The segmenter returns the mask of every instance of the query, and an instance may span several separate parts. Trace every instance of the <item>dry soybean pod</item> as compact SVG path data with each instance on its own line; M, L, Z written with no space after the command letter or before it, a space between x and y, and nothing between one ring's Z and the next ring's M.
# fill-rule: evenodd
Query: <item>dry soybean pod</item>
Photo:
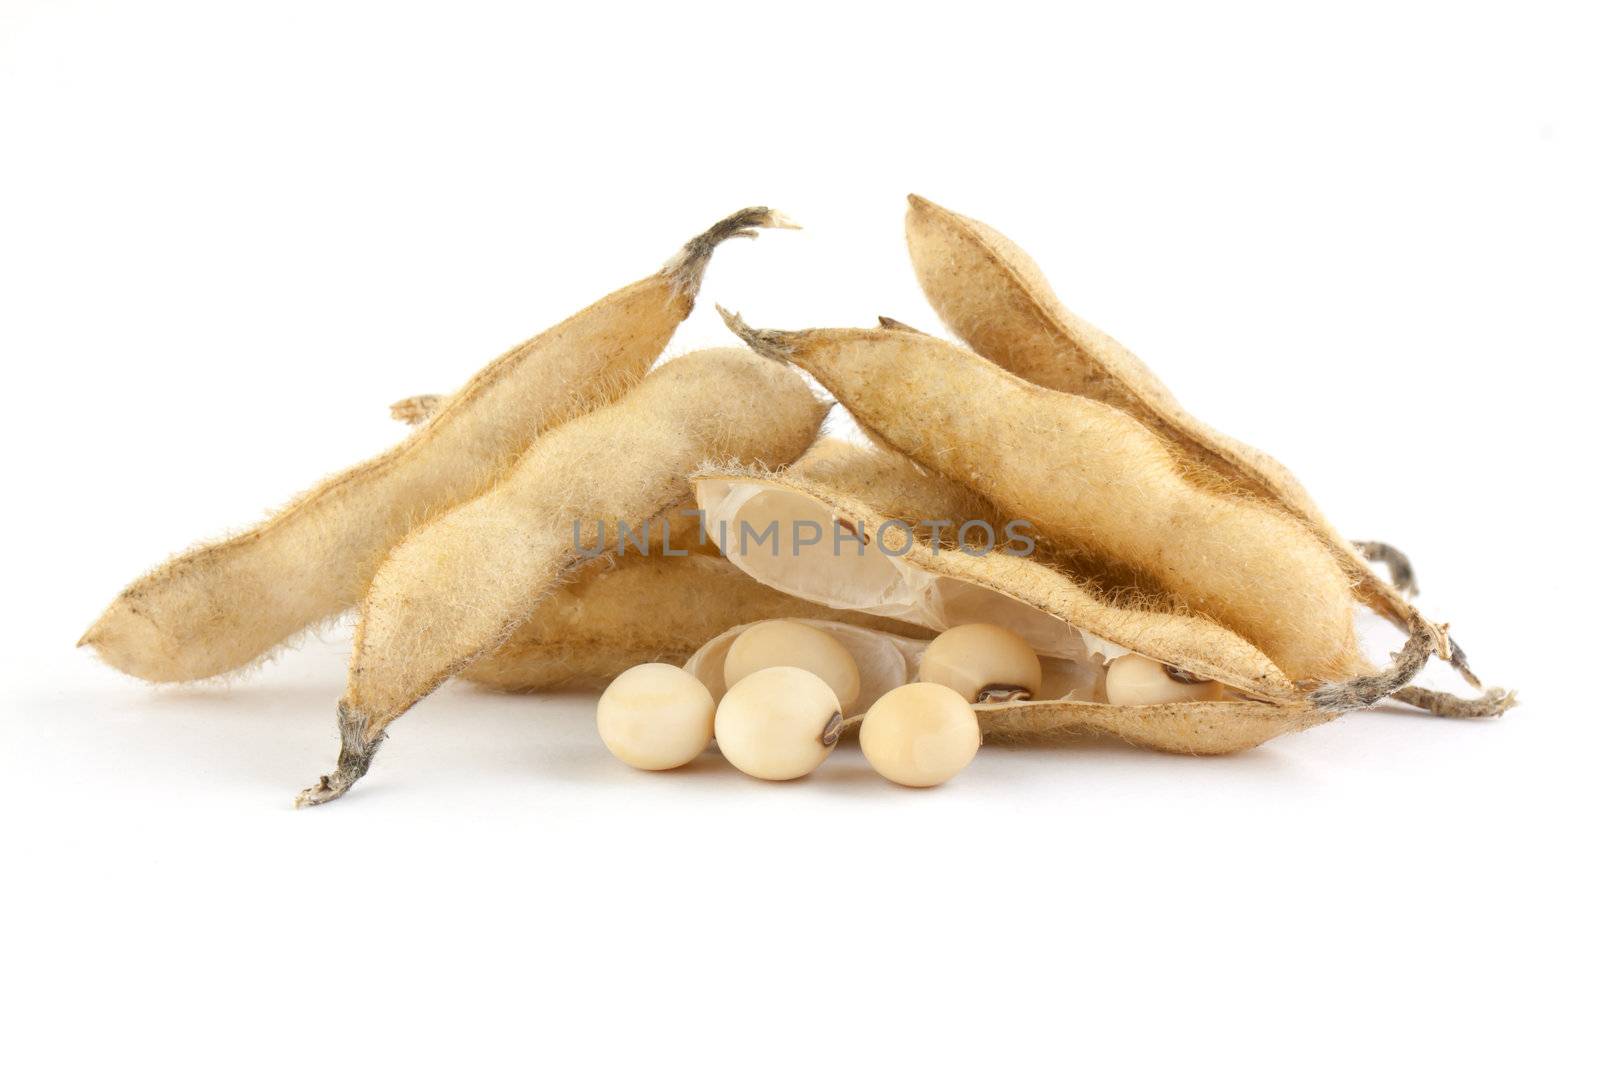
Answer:
M730 327L760 353L810 371L865 426L911 458L979 492L1005 514L1028 519L1057 546L1134 566L1151 577L1192 611L1215 619L1257 645L1295 681L1344 681L1368 669L1356 643L1350 581L1321 540L1302 524L1260 502L1203 490L1184 479L1168 446L1136 418L1092 399L1035 385L958 346L914 332L882 329L756 330L724 311Z
M707 555L674 556L647 555L608 560L547 598L509 640L465 669L461 677L495 690L527 692L564 688L601 688L624 670L644 662L664 662L680 666L700 647L729 628L774 618L824 619L851 622L906 636L932 637L924 628L815 604L764 586L724 558Z
M1095 399L1131 414L1178 448L1187 460L1241 490L1284 509L1314 530L1326 542L1355 584L1361 600L1404 629L1415 628L1417 615L1398 589L1380 580L1319 510L1308 493L1287 469L1268 455L1221 434L1186 412L1158 378L1123 345L1063 307L1035 262L1009 239L986 225L912 195L906 219L907 240L915 272L928 299L948 328L976 351L1031 382Z
M358 601L386 552L422 517L474 497L542 433L583 411L623 395L645 374L694 303L709 257L722 240L754 234L755 228L791 225L767 208L750 208L730 216L689 242L662 270L607 297L495 360L440 406L433 419L395 448L324 482L263 523L241 534L179 555L130 585L81 638L113 667L147 680L166 682L205 678L246 666L305 628L340 612Z
M297 803L308 806L337 798L365 773L387 725L483 653L503 643L582 560L579 533L602 521L638 526L689 495L688 473L705 462L787 463L801 454L814 438L826 408L794 372L741 349L717 349L683 356L654 371L623 400L573 420L538 439L493 488L416 529L395 548L378 571L364 600L345 693L337 712L342 744L335 772L301 794Z

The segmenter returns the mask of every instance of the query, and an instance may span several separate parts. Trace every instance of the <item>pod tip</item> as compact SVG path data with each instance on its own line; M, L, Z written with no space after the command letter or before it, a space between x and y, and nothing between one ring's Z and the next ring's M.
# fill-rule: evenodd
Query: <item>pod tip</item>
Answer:
M726 240L737 238L753 238L762 228L799 229L799 225L782 213L764 206L744 208L726 217L689 241L663 268L661 273L669 279L675 292L688 295L691 302L698 293L706 267L714 250Z
M103 639L106 623L106 614L110 614L108 608L108 612L103 614L92 623L79 638L75 647L80 648L97 645Z
M886 316L878 317L879 328L894 331L921 334L921 331L899 320Z
M720 305L715 306L729 329L759 355L779 361L787 362L794 349L787 339L789 335L781 331L757 329L749 326L738 313L732 312Z

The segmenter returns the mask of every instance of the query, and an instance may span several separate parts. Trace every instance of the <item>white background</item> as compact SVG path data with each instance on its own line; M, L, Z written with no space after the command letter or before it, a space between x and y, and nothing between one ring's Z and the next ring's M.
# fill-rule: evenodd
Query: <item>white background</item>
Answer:
M0 750L2 1056L14 1064L143 1058L172 1062L630 1061L663 1056L722 1062L1592 1062L1594 978L1592 570L1600 164L1593 26L1580 5L1184 10L1001 4L417 7L392 4L6 3L0 7L0 355L5 371L5 693ZM390 400L456 386L491 356L657 265L707 222L748 203L773 203L808 226L724 249L672 351L727 342L713 300L774 326L863 324L882 313L932 327L905 259L899 220L908 190L991 222L1033 251L1066 302L1140 352L1198 415L1286 460L1351 536L1390 539L1417 559L1428 613L1450 621L1489 681L1521 688L1525 705L1493 724L1371 711L1227 760L1190 760L1089 743L1042 751L985 750L964 777L933 793L887 787L848 749L806 781L764 786L707 757L688 772L650 777L612 762L593 733L591 698L506 698L450 686L398 723L371 776L337 805L297 813L289 803L331 760L346 624L231 685L157 690L103 668L72 643L121 586L172 551L253 520L324 474L398 441Z

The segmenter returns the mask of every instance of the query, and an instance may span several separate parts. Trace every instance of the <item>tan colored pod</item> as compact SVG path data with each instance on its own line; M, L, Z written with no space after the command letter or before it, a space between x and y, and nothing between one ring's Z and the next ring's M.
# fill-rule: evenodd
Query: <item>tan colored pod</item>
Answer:
M863 626L859 618L815 621L848 647L860 670L862 705L918 675L926 635L881 633L889 626L911 625L941 632L970 623L997 624L1022 637L1039 656L1044 670L1037 698L976 706L987 737L1019 742L1093 732L1176 753L1220 754L1252 747L1272 737L1327 721L1339 712L1390 697L1450 718L1500 715L1515 699L1499 689L1469 701L1405 685L1425 661L1432 646L1426 634L1416 633L1389 669L1308 695L1248 641L1212 620L1175 611L1153 598L1123 594L1062 564L995 551L980 556L947 549L916 527L913 537L890 521L934 516L960 518L970 494L900 455L827 439L785 471L738 469L704 470L695 480L697 500L710 526L737 526L746 516L849 526L872 542L859 555L814 545L797 557L730 546L732 561L768 586L829 607L878 617ZM1106 666L1133 651L1191 677L1210 680L1192 692L1229 698L1119 708L1108 703ZM710 640L687 665L716 693L726 648L739 630L735 628ZM870 503L855 494L873 492Z
M1291 472L1267 454L1225 436L1189 414L1150 369L1119 342L1063 307L1033 259L993 228L913 195L906 217L906 232L912 263L927 299L948 328L977 352L1025 379L1047 387L1096 399L1133 416L1179 450L1186 462L1179 468L1213 486L1218 481L1283 509L1315 531L1327 544L1356 587L1361 600L1403 628L1409 628L1416 613L1396 587L1381 580L1363 561L1361 553L1332 526Z
M679 502L689 491L688 473L703 462L787 463L801 454L814 438L827 409L798 374L742 349L716 349L676 358L651 373L625 399L571 421L541 437L489 491L415 529L384 561L364 601L345 693L339 705L342 746L337 771L300 795L300 804L318 804L342 795L365 771L387 724L490 648L503 643L582 562L581 532L597 522L640 524Z
M752 329L730 315L730 326L759 352L809 371L866 426L906 455L983 495L1004 514L1032 521L1042 539L1089 560L1126 564L1147 575L1192 613L1216 619L1262 649L1291 679L1324 682L1347 680L1369 670L1356 644L1350 580L1324 542L1301 523L1260 501L1203 489L1181 476L1179 463L1165 442L1135 418L1099 401L1034 385L960 346L900 329L818 329L792 332Z
M307 627L337 614L359 600L385 554L421 519L473 497L484 489L541 434L582 412L620 397L644 375L693 306L710 254L726 238L754 235L755 228L788 225L782 216L762 207L734 213L694 239L658 273L625 287L496 359L474 377L401 445L322 483L262 524L229 539L187 551L131 584L80 640L119 670L152 681L183 681L213 676L248 665Z
M489 688L511 691L536 691L566 688L597 689L636 664L654 661L682 665L698 648L729 628L776 618L825 619L891 627L902 635L931 637L932 633L920 627L875 619L863 613L831 609L764 586L729 561L714 555L695 554L688 556L635 555L597 562L573 583L554 591L503 645L471 663L461 676Z
M1242 702L1193 702L1135 706L1116 706L1097 702L1047 701L1009 705L980 705L975 708L987 742L1029 744L1094 736L1113 737L1137 746L1180 755L1210 756L1229 755L1253 748L1273 739L1334 720L1340 713L1306 706L1282 706Z

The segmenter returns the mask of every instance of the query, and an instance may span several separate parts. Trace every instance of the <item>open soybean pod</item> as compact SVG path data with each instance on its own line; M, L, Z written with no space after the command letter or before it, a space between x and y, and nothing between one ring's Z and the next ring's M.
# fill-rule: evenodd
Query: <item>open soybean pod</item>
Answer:
M974 704L986 737L1023 741L1092 731L1167 751L1218 754L1249 748L1272 737L1331 719L1336 713L1313 706L1292 680L1258 648L1213 620L1185 614L1142 597L1136 602L1109 595L1097 582L997 546L984 551L974 530L954 543L933 536L928 523L956 519L960 525L986 521L949 508L970 505L970 494L895 454L836 445L781 472L735 467L703 471L694 482L709 527L724 530L728 558L766 586L831 608L879 617L864 623L856 619L805 620L847 645L862 675L858 706L868 706L885 692L915 679L929 640L885 631L908 624L938 631L981 621L1017 633L1039 655L1044 669L1041 690L1021 698ZM1217 684L1206 692L1226 692L1228 699L1113 707L1106 700L1106 665L1131 651ZM722 692L723 660L746 623L711 638L685 665L717 696ZM810 535L818 527L829 533L821 542Z
M977 352L1030 382L1103 402L1138 419L1180 453L1191 476L1202 475L1277 507L1306 525L1322 539L1351 580L1361 601L1407 631L1425 625L1397 587L1380 579L1363 561L1364 553L1335 530L1291 472L1267 454L1220 433L1188 413L1145 364L1113 338L1064 308L1035 262L1013 242L989 226L912 195L906 218L906 233L912 263L927 299L949 329ZM1434 632L1440 651L1464 668L1460 651L1446 648L1444 635Z
M926 335L898 329L826 329L789 332L751 329L731 317L731 327L758 351L810 371L862 423L892 447L987 498L1002 514L1031 521L1045 540L1080 557L1125 565L1147 575L1194 613L1216 619L1262 649L1292 679L1341 680L1363 673L1348 580L1322 542L1301 524L1259 502L1204 490L1185 479L1166 444L1136 419L1099 401L1034 385L961 347Z
M336 771L300 795L301 805L336 799L365 773L386 726L450 677L510 637L585 559L583 538L601 522L637 527L679 505L689 491L689 473L706 462L782 465L798 457L813 440L827 409L799 374L742 349L717 349L690 354L663 364L620 401L570 421L539 438L491 489L415 529L391 552L374 578L364 600L339 720L342 744Z
M1046 658L1046 687L1032 699L972 704L985 740L1020 743L1060 740L1087 735L1114 737L1142 747L1185 755L1225 755L1255 747L1277 736L1302 730L1337 717L1337 713L1299 705L1278 705L1241 699L1115 706L1073 687L1077 665L1069 660ZM897 635L879 625L864 625L832 620L799 619L835 638L849 650L860 670L861 688L858 706L868 707L892 690L916 681L929 641ZM716 699L724 692L719 680L728 648L751 624L743 624L711 639L688 660L684 668L706 685ZM860 716L846 720L846 730L859 727Z
M1434 647L1432 630L1417 627L1393 669L1375 671L1359 651L1354 628L1355 603L1350 581L1325 543L1305 525L1259 499L1207 489L1188 480L1165 442L1133 416L1096 400L1035 385L956 345L903 329L758 330L725 313L732 328L759 352L811 371L872 433L906 455L979 493L1005 515L1030 521L1040 536L1086 572L1125 573L1154 582L1184 618L1207 618L1258 650L1317 705L1333 709L1366 706L1408 683Z
M265 522L232 538L185 552L131 584L81 638L112 666L150 681L186 681L217 675L248 665L307 627L339 613L359 600L385 554L419 519L471 498L484 489L541 434L581 413L622 396L644 375L693 306L710 255L722 241L788 222L764 207L733 213L694 239L657 273L621 289L491 362L452 397L400 413L427 423L396 448L325 481Z

